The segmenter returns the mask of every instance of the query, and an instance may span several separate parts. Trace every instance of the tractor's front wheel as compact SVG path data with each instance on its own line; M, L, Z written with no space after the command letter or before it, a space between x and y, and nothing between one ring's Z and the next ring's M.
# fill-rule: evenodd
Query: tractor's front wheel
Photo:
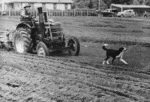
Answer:
M29 31L23 30L20 30L16 31L16 32L13 38L15 40L13 42L15 43L13 44L14 46L15 51L19 53L26 53L30 52L31 42L31 38L29 36L31 35L27 32Z
M77 38L75 37L71 37L68 39L67 46L70 47L69 54L74 56L78 56L80 51L80 44Z
M36 49L37 51L37 55L40 56L46 57L44 56L49 56L49 50L46 45L45 43L41 42L40 41L37 45Z

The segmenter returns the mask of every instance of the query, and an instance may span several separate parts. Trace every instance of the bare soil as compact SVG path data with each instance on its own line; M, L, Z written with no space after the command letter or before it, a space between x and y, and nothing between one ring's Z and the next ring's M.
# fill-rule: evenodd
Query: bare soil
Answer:
M69 61L63 61L59 59L55 58L42 58L32 55L23 55L11 52L7 52L1 51L0 58L1 58L0 85L1 90L0 95L0 100L4 102L4 101L9 102L133 102L137 101L142 102L150 101L149 97L150 93L149 87L150 85L149 74L145 73L142 73L134 71L129 71L117 70L115 66L114 67L108 66L100 66L104 68L97 68L89 66L85 66L73 63Z
M150 67L149 38L150 38L149 31L149 20L146 20L134 18L122 18L124 19L116 18L95 18L83 17L85 18L78 17L76 18L58 17L53 18L58 21L62 22L63 27L65 32L67 36L75 36L79 38L81 45L81 52L79 56L70 56L66 53L62 53L58 54L52 53L51 56L44 58L29 54L24 55L16 53L13 51L8 52L3 50L0 51L0 101L3 102L150 102ZM124 58L130 65L125 65L117 60L115 62L115 66L107 65L103 66L101 63L105 57L105 51L102 50L101 47L103 43L109 43L108 47L116 49L122 46L124 46L128 48ZM12 26L20 22L16 19L0 18L0 26L1 30L12 29Z

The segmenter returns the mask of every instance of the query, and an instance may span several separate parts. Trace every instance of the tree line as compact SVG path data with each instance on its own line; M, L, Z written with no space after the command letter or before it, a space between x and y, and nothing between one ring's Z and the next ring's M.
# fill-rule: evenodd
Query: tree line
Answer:
M146 5L150 5L150 0L77 0L73 0L74 2L72 6L73 10L75 8L83 8L94 9L98 9L99 7L99 3L100 5L100 7L103 8L109 8L112 3L117 4L125 4L129 5L132 4L137 5L141 5L145 4ZM100 3L98 2L100 1Z

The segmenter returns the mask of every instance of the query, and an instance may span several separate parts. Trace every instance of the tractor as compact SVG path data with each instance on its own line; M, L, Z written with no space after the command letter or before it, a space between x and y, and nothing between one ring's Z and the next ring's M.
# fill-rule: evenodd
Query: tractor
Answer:
M72 36L67 39L66 39L64 35L63 30L60 23L56 22L49 21L48 17L47 12L43 12L42 7L39 7L38 10L38 21L37 21L33 19L31 21L27 22L23 22L19 23L16 27L15 33L13 35L13 47L17 53L37 53L38 56L49 56L51 52L60 51L65 51L69 52L69 54L74 56L78 56L80 51L80 44L77 38Z

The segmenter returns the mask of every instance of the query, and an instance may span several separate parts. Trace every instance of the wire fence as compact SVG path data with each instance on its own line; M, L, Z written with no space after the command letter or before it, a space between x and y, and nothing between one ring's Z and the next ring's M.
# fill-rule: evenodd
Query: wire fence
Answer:
M98 15L95 10L87 9L83 9L85 10L63 10L65 11L59 10L46 10L49 17L50 16L98 16ZM1 10L0 15L17 16L20 16L20 12L22 11L18 10L7 10L9 11L4 11L2 12ZM35 16L36 15L38 14L37 10L33 10L32 9L31 14Z

